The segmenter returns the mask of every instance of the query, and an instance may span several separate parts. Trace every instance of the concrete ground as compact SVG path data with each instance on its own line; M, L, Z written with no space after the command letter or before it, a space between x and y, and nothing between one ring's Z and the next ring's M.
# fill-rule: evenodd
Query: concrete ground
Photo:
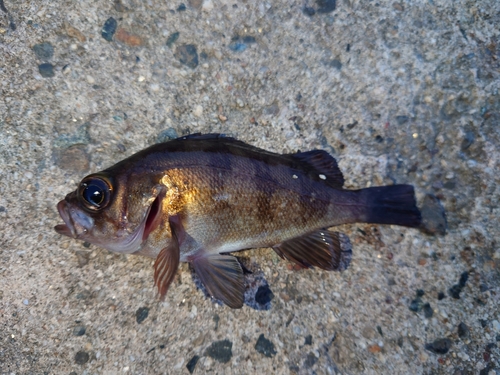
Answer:
M186 374L500 374L500 235L499 223L500 180L500 4L497 0L359 1L355 0L227 1L223 0L19 1L2 0L0 10L0 374ZM189 268L183 264L164 302L156 299L151 259L119 255L56 234L52 227L61 222L55 206L88 173L98 171L156 142L195 132L222 132L268 150L285 153L322 148L336 156L350 189L404 182L415 185L419 205L427 215L427 231L390 226L351 225L341 228L353 242L353 263L343 274L314 270L298 270L266 249L240 253L257 278L266 280L274 296L267 309L255 305L233 310L210 301L194 284ZM447 214L447 231L438 213L441 205Z

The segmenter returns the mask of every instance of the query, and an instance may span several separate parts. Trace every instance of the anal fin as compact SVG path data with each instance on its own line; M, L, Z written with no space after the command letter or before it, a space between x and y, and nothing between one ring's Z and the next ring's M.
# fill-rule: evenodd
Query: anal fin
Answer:
M275 251L281 258L285 258L300 265L305 268L316 267L326 270L335 271L343 271L349 266L352 256L351 244L348 236L342 233L325 230L319 230L300 237L289 240L273 247Z
M222 301L231 308L240 308L243 306L245 285L243 271L239 262L235 257L226 255L215 254L213 255L203 255L194 259L191 261L193 268L211 296Z

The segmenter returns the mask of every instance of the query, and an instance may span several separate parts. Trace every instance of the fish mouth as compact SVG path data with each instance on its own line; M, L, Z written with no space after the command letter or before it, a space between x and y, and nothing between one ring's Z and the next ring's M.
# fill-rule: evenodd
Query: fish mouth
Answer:
M64 222L64 224L59 224L54 227L54 230L58 233L70 237L77 238L75 227L73 223L70 215L68 211L67 203L65 200L61 200L57 205L57 208L60 216Z

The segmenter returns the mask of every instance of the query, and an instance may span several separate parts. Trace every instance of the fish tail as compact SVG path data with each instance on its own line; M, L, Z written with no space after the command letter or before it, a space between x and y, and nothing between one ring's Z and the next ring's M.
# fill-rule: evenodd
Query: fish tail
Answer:
M360 216L360 221L368 223L397 225L409 227L417 227L421 225L421 215L416 203L415 195L413 186L402 184L389 186L373 187L358 190L360 200L364 209Z

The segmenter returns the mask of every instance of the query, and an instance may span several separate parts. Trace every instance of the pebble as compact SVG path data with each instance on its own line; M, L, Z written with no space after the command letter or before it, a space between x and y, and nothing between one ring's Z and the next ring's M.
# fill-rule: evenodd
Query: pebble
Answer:
M86 327L82 326L75 326L73 330L73 335L76 336L83 336L86 332Z
M310 352L307 356L304 362L304 366L307 368L312 368L317 361L319 359L313 354L315 353Z
M436 339L434 342L425 344L425 349L426 349L436 354L440 354L442 355L447 354L452 345L452 341L450 339L446 338L439 338L441 339Z
M103 26L101 32L102 37L106 40L110 42L111 42L116 31L117 27L117 22L113 17L109 17L106 21Z
M332 60L328 63L329 66L334 68L338 70L341 70L342 66L342 64L340 60L336 59Z
M440 202L438 198L431 194L427 194L424 199L423 204L421 208L422 222L422 227L425 232L429 234L436 235L445 235L447 227L447 222L445 212L443 207Z
M396 122L399 124L397 125L402 125L408 122L409 121L409 117L404 115L398 115L400 116L396 116Z
M192 69L196 68L198 65L198 55L197 50L195 45L191 44L184 44L177 47L174 56L178 59L180 63L187 66Z
M171 127L165 130L164 130L158 134L157 139L157 143L160 143L168 141L174 139L178 138L178 134L176 130L173 128Z
M420 297L418 297L411 301L411 302L409 306L409 309L414 312L418 312L422 309L423 303Z
M33 46L33 50L38 58L41 60L49 60L53 57L54 53L54 49L51 43L47 42L42 42L44 43L40 43Z
M80 31L68 23L65 23L64 26L66 32L69 37L75 38L82 43L86 41L86 38L84 34Z
M469 337L470 331L469 327L464 323L462 321L458 326L457 332L459 337L461 338L465 338Z
M180 34L179 32L175 32L171 34L170 34L168 38L166 43L167 47L171 48L174 43L178 40Z
M500 333L500 322L497 320L493 320L492 323L492 327L495 332Z
M136 312L136 320L138 324L141 324L148 316L149 312L149 308L147 307L140 307Z
M228 45L228 47L229 49L235 52L242 52L246 50L248 46L247 45L247 44L239 42L233 42Z
M432 318L433 314L433 310L429 303L425 303L422 308L424 313L424 316L428 319Z
M132 47L136 47L140 46L144 44L142 38L136 35L130 33L123 28L120 28L116 31L115 36L115 40L119 41Z
M317 12L320 13L329 13L334 11L336 7L336 0L316 0L316 3L318 6Z
M315 9L311 7L307 7L307 6L303 8L303 13L306 15L311 17L315 15L316 13Z
M87 74L86 79L89 84L93 84L95 83L95 79L92 76L88 75Z
M232 342L226 339L214 342L205 350L205 354L214 359L222 363L226 363L230 361L232 357Z
M274 297L274 295L267 284L259 287L255 295L255 301L260 304L265 304L271 302Z
M200 358L198 355L194 355L189 361L186 365L186 367L188 370L191 375L194 372L196 365L198 362Z
M23 302L23 304L27 306L28 304L29 306L29 300L28 299L24 299Z
M450 288L448 292L451 297L455 299L460 299L460 294L462 290L462 288L460 285L456 284Z
M45 78L50 78L55 76L54 68L52 64L48 63L43 63L38 66L39 70L40 75Z
M264 337L264 334L260 334L260 335L256 343L255 348L257 351L265 356L270 358L274 356L277 352L276 352L274 344L269 340Z
M180 12L186 11L186 5L183 3L182 3L178 6L177 11Z
M202 10L206 12L210 12L212 11L214 6L212 0L204 0L202 6Z
M90 357L88 353L84 351L78 351L75 355L74 359L76 363L82 365L88 362Z
M304 345L312 345L312 335L309 335L305 337L305 340Z
M197 117L201 117L203 114L203 107L201 105L197 105L197 107L196 105L193 111L193 114Z

